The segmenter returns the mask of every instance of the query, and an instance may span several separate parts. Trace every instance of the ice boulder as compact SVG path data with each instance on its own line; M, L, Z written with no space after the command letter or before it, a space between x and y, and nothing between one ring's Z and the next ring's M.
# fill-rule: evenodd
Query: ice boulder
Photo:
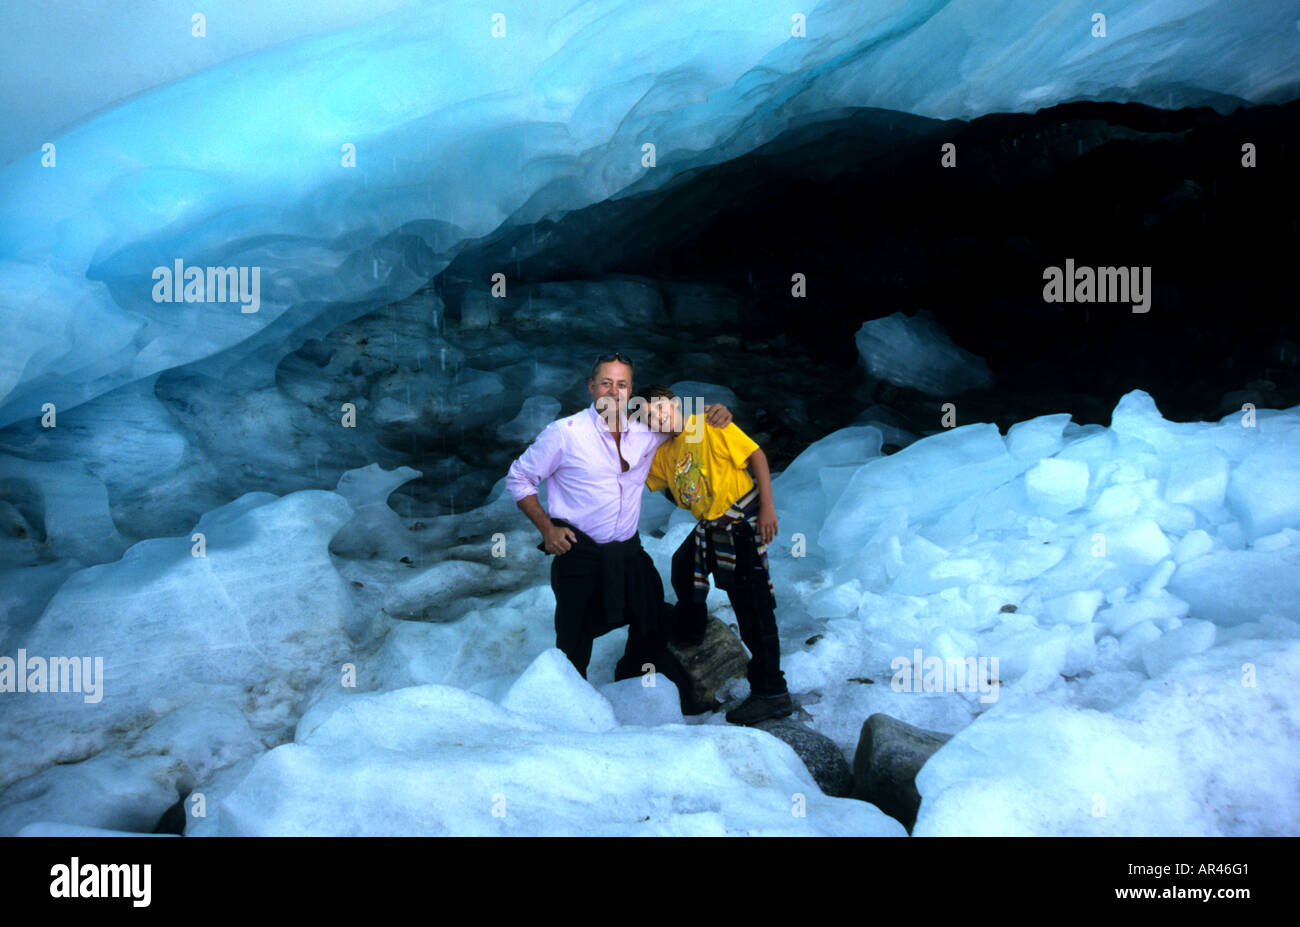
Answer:
M1015 711L990 711L963 730L931 758L916 777L922 801L914 835L1246 836L1296 834L1300 829L1300 793L1295 789L1294 745L1299 734L1300 694L1293 681L1300 676L1300 642L1243 642L1185 656L1173 672L1144 684L1134 698L1111 713L1061 706ZM1256 669L1248 684L1241 671L1246 662Z
M792 748L763 732L721 724L616 728L600 732L551 727L462 690L432 685L350 697L310 732L261 756L239 780L209 794L209 809L217 808L206 833L253 835L904 835L903 827L870 804L824 796ZM533 680L540 684L562 675L550 657Z
M353 514L350 504L338 493L310 490L279 497L252 493L203 516L192 535L146 540L131 547L119 561L77 571L61 586L37 621L17 643L29 656L95 658L97 692L0 693L0 711L6 718L6 736L0 739L0 787L53 764L91 755L185 706L223 702L237 706L256 732L275 737L292 730L294 707L354 652L347 628L356 622L351 588L338 572L328 553L328 541ZM189 743L183 747L191 764L207 762Z
M1087 498L1090 470L1085 462L1074 460L1048 458L1041 460L1025 473L1026 491L1030 502L1046 514L1059 516L1082 506Z
M40 821L64 825L141 832L150 832L165 810L177 800L177 795L186 779L186 772L181 764L164 755L125 756L121 750L107 750L80 762L53 765L0 791L0 836L12 836Z
M890 513L901 507L911 522L918 523L948 512L954 506L999 487L1027 468L1030 463L1012 458L996 425L974 424L948 430L921 440L892 455L875 459L857 469L836 505L828 514L817 542L840 559L861 548Z
M954 344L943 329L928 312L923 310L911 318L901 312L865 322L855 335L859 355L871 376L920 391L931 396L948 397L972 390L992 387L993 376L984 360Z
M1119 565L1127 574L1135 578L1145 578L1156 564L1170 556L1172 549L1168 539L1154 519L1136 517L1118 520L1100 525L1097 533L1102 536L1104 547L1104 558Z
M1267 614L1300 621L1300 545L1292 545L1273 550L1222 550L1210 552L1179 565L1168 585L1169 591L1190 604L1190 617L1208 619L1221 626L1230 626L1259 620Z
M492 588L495 570L485 564L462 560L449 559L438 562L402 581L389 584L384 594L383 609L387 615L408 620L444 620L448 615L455 614L455 602L466 596L483 594Z
M1091 623L1103 599L1103 594L1098 590L1079 590L1051 598L1044 602L1039 617L1047 624L1085 625Z
M1164 493L1166 500L1172 503L1185 504L1208 516L1216 512L1223 504L1229 481L1229 463L1224 454L1216 449L1210 448L1200 453L1174 455L1170 461L1170 470Z
M651 727L667 724L684 724L679 692L675 684L661 672L622 680L601 686L598 691L609 702L620 725Z
M1141 656L1148 675L1153 679L1165 674L1180 660L1187 656L1201 653L1211 648L1216 640L1217 626L1211 622L1193 619L1166 633L1143 648Z
M1119 639L1119 656L1128 665L1141 665L1141 654L1152 644L1159 640L1162 631L1153 621L1144 620L1125 631Z
M800 532L810 539L815 539L823 521L859 468L871 460L880 456L883 438L880 430L873 426L852 426L837 431L811 444L783 471L773 480L773 492L786 532Z
M567 729L596 732L609 730L617 725L614 710L610 703L581 676L566 655L556 648L550 648L538 656L528 668L512 686L501 703L502 707L538 721Z
M1248 540L1277 532L1287 527L1300 529L1300 438L1296 447L1289 450L1252 455L1235 468L1229 481L1226 494L1227 504L1243 525Z
M1096 621L1113 635L1120 636L1143 622L1150 622L1156 626L1164 628L1172 627L1190 612L1188 603L1162 589L1151 593L1123 599L1110 605L1097 614Z
M1178 542L1174 550L1173 559L1176 564L1182 564L1195 559L1212 551L1215 545L1214 540L1207 531L1200 529L1195 529L1184 535Z
M1012 425L1007 431L1006 442L1008 451L1014 456L1032 461L1052 457L1065 445L1064 430L1070 423L1071 417L1067 412L1042 416Z

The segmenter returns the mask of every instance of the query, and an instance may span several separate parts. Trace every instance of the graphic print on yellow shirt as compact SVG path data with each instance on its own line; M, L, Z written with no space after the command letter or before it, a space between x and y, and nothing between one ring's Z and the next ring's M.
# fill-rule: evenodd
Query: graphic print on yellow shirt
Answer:
M707 477L701 467L696 453L692 453L692 446L684 443L683 452L678 455L673 472L673 495L683 507L691 508L705 500L705 505L712 501L713 494L710 490Z
M745 468L746 461L758 446L733 423L722 429L704 424L701 432L694 431L698 426L692 422L687 425L682 434L660 447L652 463L646 482L648 490L657 491L670 486L679 506L690 510L694 518L707 520L719 517L739 498L754 487L753 479ZM686 441L686 435L699 433L703 439L696 442Z

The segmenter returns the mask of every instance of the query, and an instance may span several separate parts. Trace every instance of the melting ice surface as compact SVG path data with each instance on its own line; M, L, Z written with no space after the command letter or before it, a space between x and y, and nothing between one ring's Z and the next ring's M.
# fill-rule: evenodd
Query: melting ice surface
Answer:
M587 683L554 648L548 562L500 485L488 505L411 530L383 501L415 471L352 470L334 491L247 495L202 519L208 556L192 558L188 536L137 543L120 561L75 572L21 642L30 654L107 654L103 702L91 707L74 695L5 695L0 832L45 832L53 824L146 831L181 790L202 792L207 816L189 820L190 834L413 833L900 834L902 827L866 803L823 796L791 750L764 733L727 726L717 714L686 724L668 680L610 682L623 633L598 639ZM922 770L917 834L1289 834L1300 824L1293 756L1300 706L1300 408L1195 425L1165 422L1146 393L1132 392L1116 407L1111 427L1073 425L1065 413L1022 422L1001 436L993 425L962 425L882 458L874 427L850 427L816 442L774 481L782 532L772 554L785 671L816 727L851 756L862 722L875 711L956 735ZM998 658L996 696L893 685L894 662L921 649L925 655ZM646 504L641 533L663 574L690 517ZM715 590L708 605L723 621L735 620Z

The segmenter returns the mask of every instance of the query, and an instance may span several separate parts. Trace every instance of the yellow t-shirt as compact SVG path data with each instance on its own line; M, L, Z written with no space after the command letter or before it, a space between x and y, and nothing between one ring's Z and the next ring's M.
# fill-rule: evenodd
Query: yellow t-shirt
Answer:
M658 491L671 486L679 507L686 508L698 519L713 519L719 517L737 500L753 488L755 482L745 467L746 461L759 446L733 423L720 430L703 422L696 424L696 417L692 416L682 433L662 445L653 459L646 481L648 490ZM692 434L703 438L693 442L687 440Z

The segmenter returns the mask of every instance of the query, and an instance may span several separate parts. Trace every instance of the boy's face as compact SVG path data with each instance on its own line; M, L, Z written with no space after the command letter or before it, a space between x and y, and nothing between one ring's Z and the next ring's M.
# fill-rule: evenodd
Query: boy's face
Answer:
M683 419L679 400L671 400L661 397L653 400L650 405L650 426L653 431L676 434L683 430Z

